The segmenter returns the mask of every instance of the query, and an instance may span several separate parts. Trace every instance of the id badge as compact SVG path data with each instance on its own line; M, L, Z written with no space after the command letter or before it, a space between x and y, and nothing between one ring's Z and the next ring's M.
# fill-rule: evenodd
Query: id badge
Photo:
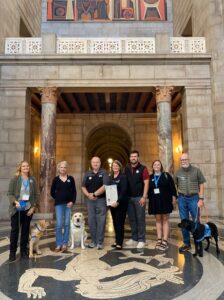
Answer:
M23 195L23 199L21 200L25 201L28 201L29 199L29 195Z
M159 188L155 188L154 190L154 194L159 194L160 192Z

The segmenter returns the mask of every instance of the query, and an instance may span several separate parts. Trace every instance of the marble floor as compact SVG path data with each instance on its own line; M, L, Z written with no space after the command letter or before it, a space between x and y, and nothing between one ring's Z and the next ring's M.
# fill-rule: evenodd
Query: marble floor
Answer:
M222 251L218 258L215 251L214 243L212 241L209 253L204 251L204 258L192 257L192 251L179 254L178 247L181 243L181 234L177 226L178 218L171 217L171 230L168 251L155 250L156 236L156 231L153 217L147 216L147 245L142 251L132 248L123 248L120 252L110 247L114 240L114 233L110 215L108 215L106 229L105 246L103 250L89 249L82 250L78 247L65 253L55 253L53 250L55 246L55 234L54 225L47 229L40 242L40 247L42 254L28 260L20 260L18 252L16 262L8 263L9 222L0 222L0 300L12 299L19 300L31 298L38 299L61 299L65 300L72 299L82 300L87 299L118 299L127 300L170 299L181 299L185 300L200 299L207 300L224 299L224 260L223 221L218 219L212 220L218 225L220 233L219 245ZM126 239L130 238L130 229L127 221L125 233Z

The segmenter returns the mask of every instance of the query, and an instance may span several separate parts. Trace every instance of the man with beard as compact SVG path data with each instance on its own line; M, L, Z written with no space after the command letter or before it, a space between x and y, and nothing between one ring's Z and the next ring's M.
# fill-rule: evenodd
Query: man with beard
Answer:
M131 228L131 232L132 236L131 239L126 242L126 246L137 246L138 249L144 248L145 244L145 207L149 186L149 174L147 168L139 162L139 153L136 149L130 153L130 164L126 167L125 172L128 182L128 216Z
M199 208L204 206L203 202L204 198L204 184L206 181L200 169L191 165L190 162L189 157L187 153L183 153L180 158L181 164L180 168L176 173L174 179L177 187L178 193L178 202L179 212L181 220L185 219L189 219L189 212L193 221L196 222L199 220ZM190 238L190 233L186 229L182 229L183 240L184 244L178 249L180 253L191 249Z

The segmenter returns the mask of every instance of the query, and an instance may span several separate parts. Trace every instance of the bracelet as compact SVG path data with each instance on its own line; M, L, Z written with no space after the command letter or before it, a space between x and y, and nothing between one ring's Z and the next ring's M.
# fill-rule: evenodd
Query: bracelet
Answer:
M199 197L199 200L204 200L204 197Z

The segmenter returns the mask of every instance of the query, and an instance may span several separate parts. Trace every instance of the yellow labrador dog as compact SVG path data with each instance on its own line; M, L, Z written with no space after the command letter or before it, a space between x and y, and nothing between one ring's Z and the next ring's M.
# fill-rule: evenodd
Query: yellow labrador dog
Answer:
M70 240L71 244L70 249L74 249L75 245L80 246L81 244L81 248L84 249L85 249L85 242L87 238L87 233L85 230L85 220L83 214L79 212L76 213L72 215L70 226Z
M39 243L40 239L43 235L43 234L46 229L50 224L51 223L45 220L39 220L39 221L31 226L30 234L29 249L29 257L32 258L35 250L35 251L37 255L41 255L42 254L39 248Z

